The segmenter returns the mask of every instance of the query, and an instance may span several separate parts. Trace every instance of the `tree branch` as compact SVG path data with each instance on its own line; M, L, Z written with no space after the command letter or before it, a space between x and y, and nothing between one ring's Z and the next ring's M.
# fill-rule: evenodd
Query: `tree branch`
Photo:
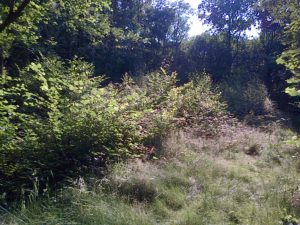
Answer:
M0 23L0 33L4 31L7 27L17 20L22 14L22 13L28 5L29 4L31 0L23 0L23 1L15 11L13 10L15 5L15 1L13 1L11 2L9 12L7 17L1 25Z

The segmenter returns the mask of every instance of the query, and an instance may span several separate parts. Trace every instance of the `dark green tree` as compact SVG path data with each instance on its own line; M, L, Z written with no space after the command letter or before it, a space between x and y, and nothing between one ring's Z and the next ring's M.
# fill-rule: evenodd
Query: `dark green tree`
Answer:
M110 33L103 42L103 45L98 48L96 52L96 69L97 73L104 74L111 78L115 81L120 79L123 74L128 73L132 75L141 75L147 72L153 71L162 66L163 61L165 65L171 63L178 53L180 44L183 39L187 37L188 27L188 19L191 12L189 5L181 1L177 1L170 4L164 1L148 1L132 0L128 1L120 0L113 0L111 7L112 9L109 16L110 21L112 25Z
M256 1L252 0L203 0L198 7L199 13L199 18L204 21L204 23L212 26L212 32L217 33L221 33L225 34L227 46L231 51L230 61L229 65L231 68L232 64L234 55L234 45L233 47L234 42L238 44L239 39L246 30L251 28L252 25L255 24L254 15L254 10L253 6Z
M258 12L259 10L259 19L262 32L261 33L261 40L265 47L266 54L270 60L268 64L271 73L265 73L270 76L268 79L269 81L274 80L282 87L274 94L285 97L281 92L286 88L286 93L292 96L298 96L298 84L300 65L300 19L299 21L300 6L298 1L294 0L285 1L281 0L273 0L269 1L263 0L259 2ZM280 102L291 103L298 101L297 98L291 99L284 98L278 99ZM287 88L287 84L285 81L286 79L291 86Z
M3 21L2 27L6 27L0 34L0 46L3 53L0 61L3 69L5 67L11 75L17 74L19 67L24 67L30 63L41 52L45 55L50 54L54 55L57 54L63 58L70 59L77 55L84 57L87 55L91 58L93 46L99 44L103 38L109 31L109 22L104 12L109 10L109 0L76 1L74 0L58 1L50 0L32 0L27 3L27 1L2 1L0 8L1 17Z
M18 41L22 42L27 46L35 42L38 37L36 33L37 29L38 29L37 24L42 20L45 13L45 5L36 1L31 0L27 0L19 1L21 0L8 1L0 1L0 74L3 74L5 60L8 56L8 50L12 47L12 43Z

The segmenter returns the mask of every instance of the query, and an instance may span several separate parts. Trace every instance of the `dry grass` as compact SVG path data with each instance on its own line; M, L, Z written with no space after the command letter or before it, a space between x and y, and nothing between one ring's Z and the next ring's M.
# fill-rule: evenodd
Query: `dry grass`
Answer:
M267 127L254 127L250 126L245 123L235 121L234 123L225 123L220 126L220 130L219 134L211 138L208 138L197 135L197 128L192 132L179 132L173 135L168 139L167 144L169 146L173 146L178 145L178 138L180 143L185 143L187 147L195 150L201 152L205 152L215 154L221 154L225 152L247 152L253 148L259 153L264 153L269 151L275 145L279 145L285 150L292 148L283 142L292 136L292 132L287 129L283 129L280 125L276 124Z
M294 197L297 193L295 191L300 182L300 177L295 165L299 159L294 157L294 151L283 142L291 133L279 126L275 126L267 131L260 128L254 128L241 123L236 123L235 126L224 124L222 135L210 138L199 136L195 133L180 132L172 135L165 143L164 152L160 160L145 162L134 160L112 166L104 179L87 183L86 189L75 188L63 190L60 196L37 204L14 214L19 220L11 216L3 217L4 224L22 224L21 220L28 224L127 224L133 225L154 224L203 225L207 224L218 225L249 224L253 225L288 224L297 221L297 203ZM260 154L246 154L248 148L254 148Z

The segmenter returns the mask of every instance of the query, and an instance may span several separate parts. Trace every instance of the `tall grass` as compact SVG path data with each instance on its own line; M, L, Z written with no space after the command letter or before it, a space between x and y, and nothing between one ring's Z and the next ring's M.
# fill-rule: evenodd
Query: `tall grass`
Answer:
M99 180L94 177L85 178L84 188L76 186L62 189L53 196L38 201L21 210L2 214L0 224L6 225L19 224L80 224L84 225L97 224L126 224L130 225L163 224L197 225L208 224L247 224L256 225L287 224L286 221L296 224L296 209L292 207L293 192L299 183L300 177L296 167L297 159L292 159L293 151L280 143L282 138L273 133L272 144L264 143L261 154L253 156L245 154L244 149L245 141L235 145L236 150L231 153L235 157L227 157L228 146L218 155L214 150L214 145L207 142L204 146L202 138L191 139L190 135L183 134L170 138L165 149L164 160L144 163L138 160L118 164L111 166L104 179ZM249 134L249 138L257 136L259 131L251 128L242 131ZM277 161L271 161L274 154L278 157ZM194 145L190 145L190 141L194 141ZM216 142L223 140L215 138ZM200 144L196 145L197 139Z

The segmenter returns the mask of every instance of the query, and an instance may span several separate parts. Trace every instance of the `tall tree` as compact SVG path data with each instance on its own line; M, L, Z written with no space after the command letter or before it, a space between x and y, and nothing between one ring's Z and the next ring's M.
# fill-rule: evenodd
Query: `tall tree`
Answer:
M268 36L272 38L268 40L269 43L275 40L276 45L270 50L275 50L275 56L281 55L277 60L277 63L282 65L293 74L292 78L287 80L291 86L286 89L286 93L292 96L300 96L300 27L300 21L299 17L300 13L300 5L298 0L261 0L259 3L261 25L263 37Z
M8 50L11 46L12 42L16 40L21 40L25 43L31 43L36 40L36 36L33 32L37 29L36 22L40 21L44 12L44 8L35 1L31 0L2 0L0 3L0 66L0 74L3 74L4 65L4 61L7 54Z
M286 92L292 96L300 96L300 16L299 18L300 12L300 6L299 2L295 0L292 0L287 3L285 2L277 5L281 6L280 8L279 18L283 18L282 22L283 21L285 29L283 42L286 46L286 48L277 60L278 63L283 65L289 70L293 73L293 77L287 81L291 86L286 89ZM283 15L282 12L286 12Z
M87 60L91 60L94 56L95 46L98 46L109 32L110 28L110 24L108 20L108 16L106 14L109 8L110 0L81 0L83 1L72 0L60 1L56 1L47 13L47 23L40 24L39 26L41 37L40 46L44 47L45 52L49 51L49 48L63 58L67 59L71 59L76 55L80 57L83 57Z
M18 19L22 14L25 9L29 4L31 0L25 0L21 1L5 1L2 3L2 12L3 14L6 10L7 12L7 15L3 16L3 15L0 17L6 17L0 25L0 33L4 31L6 27L7 27ZM3 6L5 6L10 9L7 10L3 7Z
M112 0L110 16L110 21L112 25L110 33L101 47L97 50L96 69L98 73L105 74L115 80L119 80L123 74L127 72L132 75L140 75L156 69L161 66L163 61L170 63L176 54L176 49L178 50L181 41L187 37L188 27L188 19L191 11L189 5L181 0L174 1L171 3L159 0Z
M296 97L296 100L292 101L297 103L298 107L300 107L299 99L300 95L300 16L300 4L298 0L262 0L261 4L264 9L269 12L270 16L270 20L274 23L280 24L284 29L282 42L285 47L285 49L277 59L277 63L285 66L292 73L293 77L287 80L289 85L286 89L286 93L293 97ZM295 137L289 142L299 147L300 145L300 137Z
M81 1L73 0L22 0L24 1L16 0L12 1L0 1L0 21L3 21L0 26L0 49L2 53L0 56L0 66L2 73L4 66L11 70L18 71L18 67L26 66L36 55L38 51L48 54L50 53L55 54L65 52L69 53L69 58L73 57L81 51L83 44L85 48L85 52L93 52L88 47L101 41L109 29L109 22L103 12L109 9L110 0L85 0ZM62 55L66 59L66 54Z
M236 39L238 41L241 35L255 23L254 18L254 11L253 6L256 1L252 0L204 0L198 5L199 14L199 18L203 20L203 22L212 26L212 31L216 33L224 33L226 36L226 40L228 48L232 51L233 49L233 43ZM231 54L230 67L232 66L232 58L233 54Z

